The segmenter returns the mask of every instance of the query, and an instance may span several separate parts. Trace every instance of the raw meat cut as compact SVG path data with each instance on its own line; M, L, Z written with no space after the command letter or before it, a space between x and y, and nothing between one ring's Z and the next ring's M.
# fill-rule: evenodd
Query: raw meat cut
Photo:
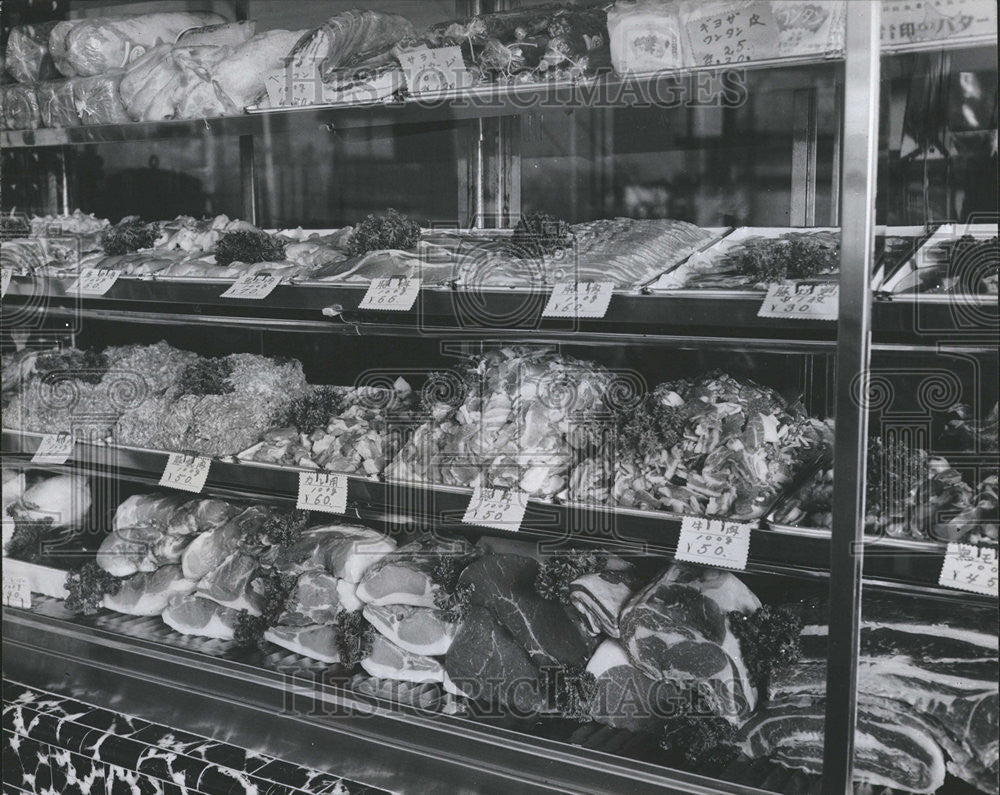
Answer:
M361 662L361 666L370 675L381 678L413 682L444 682L444 670L439 662L429 657L406 651L381 635L375 634L371 651Z
M210 599L224 606L239 610L245 610L252 615L260 616L263 605L262 595L252 589L252 580L259 567L258 561L253 556L240 552L236 552L231 555L219 566L205 575L198 583L197 594L202 597Z
M395 551L396 545L390 538L370 528L359 525L343 524L312 528L307 532L320 538L320 550L322 564L328 572L351 583L358 583L367 569L389 553Z
M123 580L118 594L104 596L103 603L104 607L121 613L144 616L161 614L174 594L188 594L194 591L196 583L184 577L180 566L163 566L153 572L141 572Z
M677 689L672 683L650 678L632 664L622 647L613 640L607 639L600 645L585 669L595 677L595 691L590 703L590 713L594 720L612 727L638 731L656 731L676 711L677 701L669 698L676 695Z
M158 568L153 555L153 547L163 537L163 528L153 525L127 526L116 529L104 538L96 554L96 564L114 577L126 577L141 571L152 572Z
M322 569L313 569L304 572L300 575L286 605L280 623L290 625L321 624L330 624L334 622L338 613L344 609L341 604L337 579Z
M415 654L431 656L445 655L453 640L456 630L456 623L447 621L441 611L428 608L400 605L377 606L369 604L364 606L363 615L380 633L404 650Z
M365 573L358 586L358 598L367 603L377 605L401 604L422 607L433 607L436 587L431 575L434 568L443 558L455 556L458 568L474 559L472 548L463 541L444 541L428 535L409 543L387 555L369 568Z
M248 508L219 527L197 536L183 552L181 563L185 576L190 579L197 581L222 564L236 549L240 539L245 534L244 525L261 522L267 514L267 510L259 506Z
M752 712L757 702L756 688L751 684L738 642L729 625L727 614L733 611L749 614L760 608L760 601L738 578L729 573L718 570L674 564L635 595L622 612L620 620L621 642L632 662L648 676L655 679L707 683L711 690L712 706L721 717L738 724Z
M336 642L336 633L332 627L323 625L287 626L278 624L265 631L264 639L293 652L331 665L340 661L339 651Z
M580 613L590 633L595 635L603 633L613 638L620 638L619 619L620 613L632 594L631 579L628 575L614 571L605 571L582 576L574 580L569 587L569 601Z
M192 594L178 595L171 597L161 616L164 622L173 629L183 634L225 640L233 639L237 619L239 615L238 611L222 606L216 602Z
M151 493L130 496L119 505L115 513L112 523L113 530L129 527L148 526L154 526L164 530L174 512L190 499L182 494Z

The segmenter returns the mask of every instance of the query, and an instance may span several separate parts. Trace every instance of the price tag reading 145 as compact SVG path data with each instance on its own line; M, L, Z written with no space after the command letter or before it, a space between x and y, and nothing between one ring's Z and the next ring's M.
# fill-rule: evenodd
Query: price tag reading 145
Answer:
M195 493L201 493L207 480L212 459L178 453L171 453L158 485Z
M421 287L421 279L392 277L372 279L368 289L358 308L386 311L408 311L412 308Z
M344 514L346 510L348 479L346 475L312 471L300 472L299 479L298 494L296 507L300 510L311 510L337 514Z
M997 597L998 593L998 560L996 548L982 547L952 542L948 544L939 579L939 584L946 587Z
M519 531L527 506L527 495L519 490L500 488L477 486L463 517L464 523L512 532Z
M751 526L746 524L694 517L683 517L675 559L711 566L742 570L746 569L749 547Z
M599 319L605 317L610 303L614 287L614 282L585 282L581 283L559 283L555 285L548 303L543 311L543 317L595 318Z

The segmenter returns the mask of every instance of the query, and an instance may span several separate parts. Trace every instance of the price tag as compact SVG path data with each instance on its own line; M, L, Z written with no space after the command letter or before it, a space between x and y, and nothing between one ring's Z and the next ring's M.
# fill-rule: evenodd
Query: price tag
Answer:
M281 281L281 277L272 273L261 272L254 274L242 274L236 280L220 297L253 300L259 300L268 296Z
M58 434L47 434L43 436L31 460L35 464L60 465L65 463L72 454L74 446L74 436L68 432Z
M518 532L527 507L527 495L519 490L494 487L476 486L462 522L469 524L512 532Z
M3 605L7 606L30 609L31 607L31 594L29 581L26 577L20 576L15 576L4 572L2 580L3 598Z
M726 10L719 13L696 17L685 23L696 66L708 66L738 63L769 58L778 57L779 29L769 1L759 0L746 5L726 4Z
M584 282L582 283L557 283L554 288L548 303L543 311L543 317L598 318L604 318L607 312L614 288L614 282Z
M694 517L683 517L676 559L710 566L741 570L745 570L748 556L751 528L750 524Z
M803 283L790 281L771 284L758 314L760 318L804 319L834 321L838 318L839 293L839 285L832 283Z
M77 278L69 288L69 292L75 292L81 295L104 295L116 282L121 275L121 271L109 269L82 268Z
M212 459L178 453L170 453L163 475L160 480L158 485L195 493L201 493L207 480Z
M341 474L311 471L300 472L299 479L298 494L296 507L301 510L311 510L339 514L345 513L348 487L348 476Z
M405 83L411 94L429 94L471 86L471 77L466 68L460 47L456 45L436 48L429 48L425 46L399 51L397 55L403 71Z
M386 311L408 311L413 307L421 286L421 280L414 278L390 277L392 278L380 278L372 280L366 293L359 305L358 309L372 309Z
M11 283L13 273L11 269L3 268L0 272L0 298L5 297Z
M939 584L945 587L998 597L998 564L997 549L993 547L977 547L972 545L952 542L948 544L939 579Z

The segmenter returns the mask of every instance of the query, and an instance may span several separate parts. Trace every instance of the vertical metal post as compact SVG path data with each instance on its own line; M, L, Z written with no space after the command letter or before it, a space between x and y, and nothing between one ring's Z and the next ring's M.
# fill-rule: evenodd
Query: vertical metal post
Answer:
M881 8L879 2L848 3L847 14L841 208L840 304L838 326L833 521L830 548L829 632L824 757L822 792L826 795L845 795L852 792L857 690L857 662L859 645L868 416L864 399L867 393L870 347L871 283L874 235L874 203L876 186L878 106L880 78L879 41Z
M256 194L256 185L254 147L254 138L252 134L239 136L240 171L241 181L242 213L244 219L255 225L258 224Z
M816 170L816 157L818 133L817 124L817 107L816 88L795 90L793 97L793 134L790 226L815 226Z
M69 215L72 211L71 207L70 186L68 161L70 156L70 148L65 146L60 148L59 160L60 176L60 180L59 191L61 195L61 211L63 215Z

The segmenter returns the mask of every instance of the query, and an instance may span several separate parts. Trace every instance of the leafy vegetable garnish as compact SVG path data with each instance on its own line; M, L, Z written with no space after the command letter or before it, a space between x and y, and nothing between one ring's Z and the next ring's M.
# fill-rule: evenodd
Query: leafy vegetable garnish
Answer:
M364 617L360 609L355 611L344 611L338 614L335 622L336 638L336 644L340 653L340 661L346 668L352 668L368 655L372 649L374 637L374 629Z
M460 621L475 589L474 583L460 586L456 586L452 589L439 588L434 594L434 606L442 612L445 621L452 623Z
M839 265L839 245L806 235L792 234L777 239L749 240L737 251L732 254L731 258L737 270L751 279L754 283L763 282L769 283L790 279L808 278L816 275L835 271Z
M698 714L687 714L671 719L666 723L661 741L661 748L677 753L691 769L718 769L734 760L738 755L738 750L735 745L736 731L732 724L724 718L712 715Z
M545 599L569 603L569 589L571 582L581 576L603 570L607 564L607 553L599 550L568 550L566 554L552 556L541 565L535 581L536 592Z
M19 518L14 514L10 514L14 517L14 529L10 540L5 548L8 557L29 562L35 562L41 558L43 541L52 533L53 517L45 517L39 520L27 520Z
M285 574L272 567L260 567L250 582L259 581L263 584L259 586L262 596L263 605L260 616L252 616L245 610L241 611L236 623L234 639L241 647L263 647L263 635L266 630L277 623L285 609L286 604L297 583L297 577L292 574Z
M739 643L742 656L752 682L761 692L765 692L772 675L797 661L801 655L801 633L804 625L801 617L791 608L765 606L748 615L734 611L728 614L730 626Z
M252 528L241 537L240 544L246 548L275 545L286 548L292 545L300 538L302 533L308 526L310 519L308 511L297 510L272 509L265 520L259 525Z
M563 717L583 723L592 720L590 706L596 691L596 677L582 666L571 665L545 670L546 689L551 695L551 702Z
M569 224L547 213L537 212L522 217L514 229L512 240L514 253L522 257L540 257L570 246L573 240Z
M332 386L320 386L313 389L308 393L292 400L278 416L275 424L279 426L292 426L304 433L310 433L329 424L330 420L342 411L344 403L341 391Z
M101 242L105 253L110 256L118 256L153 247L159 234L159 226L155 223L145 223L137 216L130 216L122 219L119 223L109 227L102 233Z
M35 361L35 371L44 374L54 372L71 374L77 379L85 383L96 384L100 382L109 368L109 363L107 357L104 353L91 350L81 350L73 348L63 351L40 354Z
M87 615L92 615L100 610L104 596L117 594L121 587L122 580L114 577L102 569L94 562L88 562L76 571L68 571L65 582L65 587L68 592L68 596L65 602L66 608L72 612Z
M251 264L263 262L279 262L285 259L285 245L282 240L258 229L240 229L223 234L216 245L215 252L216 264L224 267L236 262Z
M379 216L370 214L355 227L347 243L349 253L353 256L360 256L368 252L388 249L405 250L415 248L420 238L420 227L418 223L390 208L385 215Z
M181 395L193 395L197 396L230 394L235 391L235 386L230 379L232 372L232 364L227 358L201 358L186 367L180 378L181 390Z
M236 620L234 630L234 640L237 646L244 648L262 648L264 641L263 636L268 626L262 617L252 615L246 610L241 610Z
M669 385L663 385L647 395L633 407L619 412L617 431L619 449L623 451L637 451L641 457L657 457L662 451L670 449L683 440L687 423L699 407L694 401L688 400L677 406L669 404L662 398Z

